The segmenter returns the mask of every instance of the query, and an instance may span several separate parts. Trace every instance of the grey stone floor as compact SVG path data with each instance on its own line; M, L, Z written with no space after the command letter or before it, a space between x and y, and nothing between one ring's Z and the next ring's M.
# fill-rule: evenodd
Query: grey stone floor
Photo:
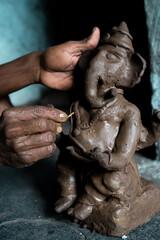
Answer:
M58 153L58 149L54 157L42 160L30 167L23 169L15 169L7 167L1 167L0 170L0 240L63 240L106 240L104 239L112 240L121 239L113 237L103 236L97 233L92 233L90 230L82 228L78 223L74 223L64 214L56 214L54 211L54 203L57 197L56 175L55 166ZM132 239L141 240L156 240L160 239L160 215L157 215L148 223L131 232L122 239L134 240ZM135 156L139 167L140 174L144 177L153 181L160 187L160 163L155 162L140 155L136 154Z

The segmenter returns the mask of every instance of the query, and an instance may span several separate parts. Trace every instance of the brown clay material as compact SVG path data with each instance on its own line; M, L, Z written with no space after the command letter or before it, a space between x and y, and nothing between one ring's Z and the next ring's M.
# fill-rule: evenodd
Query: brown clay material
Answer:
M106 235L121 237L127 234L138 227L147 222L160 211L160 203L158 200L160 197L160 190L155 185L155 184L146 180L141 178L142 191L141 195L137 196L136 200L131 204L126 204L120 205L118 200L114 199L110 199L109 201L104 201L101 205L97 205L93 210L91 215L83 221L87 226L87 227L100 233Z
M149 221L152 217L160 211L160 190L155 184L140 178L137 166L134 157L134 152L151 145L160 139L160 112L157 110L154 111L151 129L147 129L142 125L140 111L136 106L126 100L123 95L124 90L135 86L140 81L146 66L145 60L139 54L134 52L131 36L126 23L122 22L118 27L113 27L111 34L107 33L100 42L96 50L87 53L82 56L80 60L79 65L84 74L84 81L80 80L84 90L71 106L71 112L74 112L71 118L71 128L69 136L64 137L63 145L59 159L57 163L58 175L58 180L61 192L61 196L56 203L55 211L59 212L66 211L75 219L79 220L84 225L105 235L117 236L121 236Z

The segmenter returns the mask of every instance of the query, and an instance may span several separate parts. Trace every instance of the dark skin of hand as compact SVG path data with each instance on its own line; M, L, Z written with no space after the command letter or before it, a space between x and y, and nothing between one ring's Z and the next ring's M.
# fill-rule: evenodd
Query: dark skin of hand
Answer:
M24 56L9 63L0 66L0 145L0 166L23 167L28 166L41 159L47 158L53 153L56 148L55 139L56 141L56 135L60 133L62 130L61 124L67 120L67 115L63 112L57 109L51 107L37 106L32 106L12 107L7 96L8 94L31 84L40 83L50 88L62 91L70 90L74 84L74 70L83 52L95 48L99 42L100 32L98 28L95 28L90 37L80 41L71 41L55 46L49 48L43 52L34 52Z
M27 166L41 159L48 157L53 153L56 148L55 142L56 138L56 135L62 131L62 127L58 124L65 122L67 118L67 115L58 109L41 106L36 106L32 107L24 106L25 107L9 108L4 110L1 117L0 128L0 154L1 164L14 167L20 167Z

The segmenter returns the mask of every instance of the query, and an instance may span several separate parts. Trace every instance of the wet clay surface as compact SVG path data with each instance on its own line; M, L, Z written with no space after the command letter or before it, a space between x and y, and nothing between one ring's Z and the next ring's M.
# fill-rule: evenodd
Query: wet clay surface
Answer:
M146 67L146 62L139 54L135 52L132 43L132 37L130 34L126 23L122 22L118 27L114 27L110 33L106 33L100 42L97 49L82 56L79 65L81 72L81 85L78 85L77 96L71 107L71 112L75 112L71 119L71 127L69 136L64 136L61 142L60 155L57 164L58 181L60 189L60 197L56 203L55 210L59 213L66 211L74 219L84 224L89 228L105 235L117 236L120 237L126 234L147 222L160 211L160 189L153 183L141 178L134 157L135 152L152 145L160 139L160 112L157 110L154 111L150 129L145 128L142 123L139 109L134 105L126 100L123 95L125 90L134 86L139 83Z

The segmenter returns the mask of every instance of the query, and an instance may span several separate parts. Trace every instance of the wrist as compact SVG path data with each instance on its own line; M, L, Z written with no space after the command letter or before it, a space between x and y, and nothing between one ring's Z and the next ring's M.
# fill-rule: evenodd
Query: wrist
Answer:
M41 53L40 51L38 52L33 52L29 54L23 56L19 58L5 64L0 65L0 97L3 97L7 95L12 92L16 91L27 86L35 83L39 83L40 67L40 57Z
M42 51L37 51L39 52L34 52L30 55L33 55L31 56L32 62L31 60L32 68L32 76L34 77L30 78L31 82L30 81L29 85L33 84L38 83L40 82L40 78L41 64L41 57Z

